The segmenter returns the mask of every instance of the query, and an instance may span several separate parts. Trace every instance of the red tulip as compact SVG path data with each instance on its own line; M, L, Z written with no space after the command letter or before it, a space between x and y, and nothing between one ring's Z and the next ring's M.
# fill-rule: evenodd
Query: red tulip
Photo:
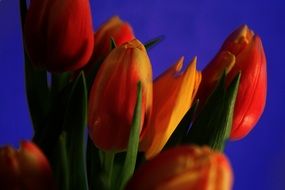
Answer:
M137 170L127 185L126 190L151 190L155 189L168 190L187 190L191 189L196 190L230 190L232 186L232 169L225 155L219 152L214 152L207 147L185 146L178 146L180 147L173 148L159 154L155 157L148 161Z
M135 39L112 50L102 64L96 76L90 92L88 114L88 118L89 134L96 146L105 150L122 150L126 148L128 142L133 115L137 97L137 85L140 80L142 84L142 106L141 129L145 126L149 118L152 101L152 74L151 65L145 47L137 40Z
M15 150L9 146L4 147L0 148L0 189L6 190L17 189L37 190L40 189L45 190L50 190L55 189L55 185L53 181L51 168L49 164L43 153L32 143L27 141L23 141L19 150Z
M107 56L111 49L110 44L111 46L111 37L115 42L117 46L119 46L126 42L127 42L135 38L133 32L132 28L128 23L124 22L117 16L114 16L102 25L100 27L95 33L95 36L94 34L96 40L94 44L94 53L96 57L100 57L104 58Z
M94 43L94 48L92 57L89 62L90 63L86 66L84 70L86 75L92 74L93 71L97 64L100 64L106 57L110 52L111 50L111 39L113 39L116 45L119 46L135 38L133 32L132 28L128 23L124 22L117 16L113 16L113 17L108 20L108 21L101 25L99 29L95 32L94 37L96 40Z
M54 72L59 72L75 70L84 66L90 58L93 51L94 38L93 34L92 19L89 2L88 0L67 0L63 1L49 0L31 0L24 25L24 40L27 51L33 65Z
M241 26L228 37L224 43L221 49L213 60L205 68L202 73L203 79L200 86L197 97L200 99L202 104L213 89L217 83L217 80L225 70L227 74L226 79L227 86L240 70L241 72L241 78L235 105L232 130L230 135L231 139L238 139L242 138L248 134L256 124L260 117L264 109L266 98L267 83L266 64L266 59L261 40L258 35L256 35L246 26Z

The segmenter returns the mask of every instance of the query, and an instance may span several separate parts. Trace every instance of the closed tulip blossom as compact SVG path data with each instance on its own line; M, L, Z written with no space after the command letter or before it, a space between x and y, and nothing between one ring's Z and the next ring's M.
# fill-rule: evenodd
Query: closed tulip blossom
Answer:
M219 152L215 152L207 147L185 146L179 146L160 153L158 155L141 166L134 174L127 185L126 190L168 190L230 190L233 182L233 176L231 167L229 162L225 155Z
M63 1L49 0L31 0L29 9L27 13L24 25L24 41L26 49L32 64L40 68L53 72L73 71L82 67L86 64L92 55L94 42L92 19L90 7L88 0L67 0Z
M114 16L111 18L106 22L102 24L96 32L95 31L94 38L96 39L94 43L94 48L92 57L87 65L84 70L87 75L91 74L94 70L94 68L97 68L99 64L103 61L110 52L112 48L111 45L111 39L113 39L117 47L135 38L132 27L126 22L123 22L118 16Z
M147 126L144 130L141 136L141 142L140 149L145 152L147 158L150 158L159 153L162 149L179 123L182 119L191 106L194 98L198 89L201 79L201 73L196 70L196 58L190 62L185 71L181 72L181 69L183 65L184 58L183 57L177 61L177 63L172 66L165 72L156 79L154 80L153 87L153 105L152 112L149 124Z
M248 27L244 25L235 30L226 40L218 53L215 57L205 68L202 73L203 79L200 86L197 97L201 100L201 103L205 102L207 96L209 96L211 92L216 85L222 73L225 71L227 75L226 79L227 86L240 71L241 73L240 82L234 110L232 131L230 135L231 139L240 139L247 135L257 123L264 109L266 98L267 85L266 62L265 55L260 37L252 32Z
M50 190L55 189L55 184L53 180L52 173L50 166L47 160L44 155L37 146L32 143L28 141L22 141L21 145L19 150L15 150L9 146L3 147L0 148L0 189L5 190L17 189L36 190L40 189L45 190Z
M124 22L117 16L113 16L113 17L103 24L100 27L95 33L94 37L96 40L94 44L94 56L103 58L107 56L111 49L111 38L113 39L117 46L119 46L126 42L127 42L135 38L134 35L132 28L128 23Z
M112 50L102 64L97 74L91 89L89 99L88 117L89 134L96 146L104 150L120 151L125 149L128 142L133 115L134 110L137 98L137 87L139 80L142 85L142 98L141 123L140 128L141 130L148 122L150 116L152 100L152 71L150 62L144 46L137 40L135 39Z

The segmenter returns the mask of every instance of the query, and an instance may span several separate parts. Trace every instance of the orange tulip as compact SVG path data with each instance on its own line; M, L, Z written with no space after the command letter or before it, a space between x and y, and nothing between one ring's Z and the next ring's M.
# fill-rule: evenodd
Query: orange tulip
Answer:
M145 47L137 40L135 39L112 50L102 64L96 76L90 92L88 117L89 134L96 146L105 150L124 150L126 147L128 142L133 115L137 97L137 85L140 80L142 84L142 106L141 129L146 125L149 119L150 115L152 100L152 74L151 65Z
M75 70L82 67L87 63L91 56L93 49L94 40L92 23L92 19L89 2L88 0L67 0L63 1L47 0L31 0L24 25L24 40L27 51L33 65L54 72L59 72Z
M219 152L214 152L207 147L185 146L180 146L175 148L169 149L166 151L162 152L152 159L148 161L137 170L127 185L126 190L150 190L154 189L169 190L187 190L191 189L196 190L230 190L232 186L232 170L230 164L225 155Z
M96 40L94 44L94 53L96 57L103 57L103 58L107 56L111 49L110 44L111 46L111 39L112 37L115 42L117 46L119 46L126 42L127 42L135 38L133 32L132 28L128 23L124 22L117 16L113 16L113 17L103 24L95 33L95 38Z
M196 58L189 64L185 72L180 72L183 65L183 56L178 62L171 67L164 73L157 78L154 82L153 91L153 104L152 113L149 124L144 130L141 136L141 142L140 149L146 152L146 157L148 158L152 157L160 152L183 117L190 108L197 91L199 84L201 80L201 73L196 70Z
M213 89L222 73L222 72L226 71L227 75L226 80L228 86L230 83L237 73L241 71L241 78L235 105L232 130L230 135L231 139L240 139L247 135L255 125L259 119L263 111L265 105L267 84L266 63L265 55L260 38L251 31L246 25L240 27L236 30L227 38L218 54L216 56L205 68L202 73L203 77L197 97L200 99L202 104Z
M48 162L43 153L39 150L37 146L32 143L28 141L23 141L18 152L9 146L4 147L0 148L0 189L4 190L17 189L38 190L36 189L50 190L55 189L55 185L53 181L51 168Z

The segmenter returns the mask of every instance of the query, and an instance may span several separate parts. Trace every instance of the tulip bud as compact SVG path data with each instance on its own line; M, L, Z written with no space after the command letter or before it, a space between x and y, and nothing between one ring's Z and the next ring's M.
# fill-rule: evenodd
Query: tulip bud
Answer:
M232 186L232 170L230 164L225 155L219 152L214 152L207 147L185 146L179 146L160 153L155 157L148 161L137 170L127 185L126 190L130 190L134 189L139 190L153 189L174 190L182 190L186 189L201 190L230 190Z
M137 85L139 81L142 83L142 106L141 129L146 125L150 115L152 100L152 73L150 61L145 48L138 40L135 39L118 47L111 51L111 52L104 61L97 74L90 92L88 114L88 118L89 134L96 146L105 150L122 150L126 148L128 142L133 115L137 97Z
M27 13L24 25L24 40L26 49L33 65L54 72L72 71L82 67L87 63L91 56L93 49L94 40L91 14L89 2L88 0L67 0L63 1L47 0L31 0L29 9Z
M113 17L103 24L101 25L99 29L95 32L94 37L96 40L94 43L94 48L92 57L89 62L86 66L84 70L86 75L92 75L94 68L98 68L100 63L103 61L110 52L112 48L111 45L111 39L113 39L116 45L119 46L135 38L133 32L132 28L128 23L124 22L117 16L113 16Z
M55 185L52 178L52 172L49 164L43 153L32 143L27 141L23 141L19 150L15 150L9 146L0 148L0 188L4 190L17 189L21 189L34 190L38 189L49 190L55 189Z
M267 84L266 63L265 55L260 38L256 35L246 26L241 26L236 30L227 38L218 54L216 56L205 68L202 73L203 77L197 97L202 104L209 95L217 83L217 81L224 71L227 73L226 80L228 86L237 73L241 71L241 75L239 87L234 110L232 131L230 135L231 139L240 139L247 135L255 125L259 119L263 111L265 105Z
M103 58L107 56L111 49L110 45L111 37L115 42L117 46L119 46L126 42L127 42L135 38L131 27L128 23L124 22L117 16L113 16L113 17L103 24L95 33L95 38L96 40L94 44L94 51L95 57L99 57Z
M146 157L149 158L154 156L160 152L166 143L177 126L191 106L194 98L198 89L201 79L201 73L196 70L196 58L190 63L184 72L180 72L183 65L184 58L182 57L178 62L171 67L164 73L157 78L154 82L153 91L153 105L151 118L148 126L146 127L141 136L141 142L140 149L145 151Z

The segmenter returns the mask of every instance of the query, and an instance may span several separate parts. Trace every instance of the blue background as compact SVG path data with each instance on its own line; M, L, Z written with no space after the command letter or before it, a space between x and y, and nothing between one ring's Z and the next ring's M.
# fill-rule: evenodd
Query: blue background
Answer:
M95 28L110 17L115 14L128 21L133 27L137 38L144 42L163 33L167 38L160 45L149 52L153 66L154 76L156 76L177 60L180 56L184 55L188 63L196 54L198 58L198 66L201 70L211 59L218 50L223 41L232 30L244 23L248 24L255 32L261 36L266 53L268 65L268 94L266 107L262 117L253 131L243 140L229 143L226 152L230 159L235 172L234 190L260 189L285 189L285 142L284 103L285 87L284 71L285 37L285 6L282 0L263 1L259 0L242 0L238 1L224 0L215 1L207 0L178 0L174 1L166 0L146 0L142 1L126 0L97 0L91 2ZM25 93L22 39L20 27L18 1L14 0L0 0L0 63L1 67L0 82L0 145L9 144L17 145L21 139L28 139L32 138L32 132Z

